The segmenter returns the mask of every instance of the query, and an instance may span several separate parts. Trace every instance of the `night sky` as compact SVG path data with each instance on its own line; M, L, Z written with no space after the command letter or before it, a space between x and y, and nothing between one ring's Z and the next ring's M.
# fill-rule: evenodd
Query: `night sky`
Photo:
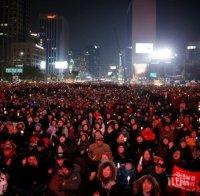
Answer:
M118 46L116 42L116 37L114 34L114 29L116 29L119 41L120 47L125 47L126 33L126 14L129 3L129 0L32 0L33 31L37 31L38 19L37 17L40 12L56 12L65 16L68 21L70 30L70 48L73 49L81 50L87 45L95 43L101 45L102 62L103 64L114 63L118 63ZM182 49L184 45L187 41L200 40L200 0L157 0L157 38L160 43L170 46L178 50Z

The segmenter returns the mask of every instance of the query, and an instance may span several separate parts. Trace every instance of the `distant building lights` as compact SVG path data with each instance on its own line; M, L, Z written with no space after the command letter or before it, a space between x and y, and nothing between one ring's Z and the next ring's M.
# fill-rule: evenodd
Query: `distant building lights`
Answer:
M37 44L35 44L36 47L43 50L45 49L41 46Z
M57 15L48 15L47 18L49 19L53 19L57 18Z
M187 48L188 50L192 50L196 49L196 46L188 46Z
M55 64L55 69L67 69L68 67L68 62L66 61L56 61Z
M41 61L40 66L40 67L41 70L45 70L46 68L46 62L45 61Z
M161 50L154 51L151 55L151 59L156 60L173 59L174 57L174 55L173 55L171 50L169 49L159 49Z

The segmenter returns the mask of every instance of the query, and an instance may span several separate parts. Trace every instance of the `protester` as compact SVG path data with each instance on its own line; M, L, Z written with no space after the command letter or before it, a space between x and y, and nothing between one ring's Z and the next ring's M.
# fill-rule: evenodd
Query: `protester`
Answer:
M120 189L117 184L116 181L117 172L116 167L112 162L103 162L99 167L98 173L99 185L96 191L94 192L99 192L100 195L108 195L113 196L119 194L120 194Z
M151 177L153 176L144 175L144 176L139 179L139 180L134 182L134 186L133 190L135 195L140 196L150 195L153 196L160 196L160 187L158 183L155 178Z
M103 142L103 137L100 133L95 136L95 143L94 143L89 146L88 155L91 159L91 160L96 161L101 161L103 153L104 154L106 154L108 156L109 160L113 160L112 154L111 150L109 146Z
M81 178L79 172L74 167L73 163L72 163L68 161L66 159L58 172L58 173L53 176L51 181L49 185L50 190L56 195L60 196L64 195L75 196L81 195L81 192L79 188L81 184Z
M168 181L173 175L173 169L177 167L194 173L199 171L200 149L200 130L199 109L200 89L198 85L194 87L138 85L89 84L41 83L23 83L14 84L2 83L0 90L3 94L0 98L0 166L1 176L0 195L4 193L8 195L54 195L109 195L167 195L169 190Z

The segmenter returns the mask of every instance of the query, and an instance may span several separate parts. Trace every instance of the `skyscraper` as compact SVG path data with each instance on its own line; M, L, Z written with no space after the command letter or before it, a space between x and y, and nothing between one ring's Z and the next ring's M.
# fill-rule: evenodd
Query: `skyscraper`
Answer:
M89 45L91 46L87 46L85 49L86 64L86 68L87 72L93 76L98 77L99 77L100 73L100 47L96 45Z
M67 22L65 18L57 14L41 14L39 15L40 21L40 28L39 32L41 37L43 41L43 47L45 48L46 52L46 67L47 65L46 73L47 75L51 75L55 74L55 62L58 61L63 61L67 60L68 46L68 26Z
M0 49L1 47L0 54L0 62L1 66L9 65L11 62L10 63L11 55L11 44L15 42L22 42L27 40L25 39L28 39L30 28L30 0L1 0L0 3Z
M132 5L132 63L134 66L134 74L136 75L140 75L144 73L146 69L149 62L149 55L153 50L155 46L156 34L156 0L133 0Z

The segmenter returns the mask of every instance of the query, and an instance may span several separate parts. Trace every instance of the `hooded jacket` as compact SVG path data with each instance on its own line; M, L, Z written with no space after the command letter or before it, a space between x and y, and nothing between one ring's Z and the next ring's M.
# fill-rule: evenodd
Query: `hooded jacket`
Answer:
M114 163L109 161L104 161L106 162L102 162L99 167L98 172L99 185L98 190L101 196L114 196L119 195L120 191L119 187L116 183L117 169ZM103 176L103 170L109 166L111 170L111 176L107 179L106 180Z
M155 178L150 175L145 175L143 176L139 179L133 183L133 195L141 196L144 195L142 189L142 185L145 180L146 179L150 180L152 182L153 186L153 190L151 194L151 196L158 196L162 195L160 193L160 187L158 183Z

